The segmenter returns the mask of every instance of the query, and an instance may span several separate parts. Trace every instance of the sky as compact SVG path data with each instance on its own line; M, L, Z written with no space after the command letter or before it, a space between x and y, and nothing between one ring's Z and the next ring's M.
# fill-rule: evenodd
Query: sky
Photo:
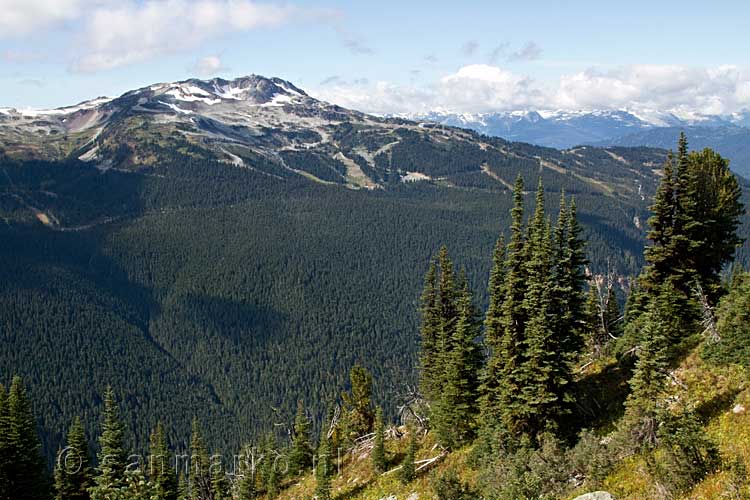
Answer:
M750 1L631 1L626 2L578 1L471 1L458 2L406 0L355 1L305 0L279 2L244 0L0 0L0 107L33 108L69 105L99 96L113 96L157 82L216 77L231 78L251 74L285 78L315 97L363 111L379 113L416 113L434 110L467 113L537 109L591 110L596 109L652 110L683 115L732 113L750 109L750 35L747 29Z

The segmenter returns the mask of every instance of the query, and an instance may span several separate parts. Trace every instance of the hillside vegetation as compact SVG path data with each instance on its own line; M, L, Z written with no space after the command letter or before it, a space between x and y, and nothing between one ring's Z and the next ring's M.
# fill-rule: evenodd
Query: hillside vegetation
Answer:
M516 176L508 232L501 231L490 257L486 307L479 305L469 273L456 266L444 244L429 261L419 304L418 385L401 384L399 393L386 394L392 412L384 412L375 399L373 374L364 367L354 363L347 383L333 387L323 409L297 399L294 421L282 423L232 449L208 443L203 432L221 435L235 429L238 421L192 419L189 444L182 445L170 436L176 413L160 413L148 439L148 450L132 455L130 431L119 410L138 403L107 388L94 460L81 421L72 418L64 449L55 463L53 485L48 482L29 398L19 377L14 378L9 391L0 390L0 498L43 499L53 491L58 498L200 500L296 498L379 498L495 499L570 498L595 490L607 490L617 498L747 498L749 494L750 438L748 434L750 315L750 274L735 266L730 276L720 274L734 258L742 208L740 188L725 159L710 150L690 154L682 135L676 156L670 155L652 205L644 267L621 308L615 292L616 275L587 274L586 242L575 199L562 195L552 218L540 178L531 214L526 217L524 177ZM170 459L187 458L184 470Z

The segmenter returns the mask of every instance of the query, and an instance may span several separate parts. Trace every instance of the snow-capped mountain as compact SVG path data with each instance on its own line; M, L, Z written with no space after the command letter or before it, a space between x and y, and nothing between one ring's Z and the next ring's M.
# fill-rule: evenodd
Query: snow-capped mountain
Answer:
M665 127L681 127L696 126L707 127L750 126L750 111L721 116L715 115L694 115L687 117L679 117L675 114L646 109L638 110L599 110L591 111L539 110L483 113L470 114L462 113L452 113L440 110L428 113L409 116L409 118L471 129L487 135L502 137L511 140L558 148L567 148L582 144L602 143L635 133Z
M510 140L563 149L582 145L674 148L680 132L685 130L693 148L713 147L732 160L732 168L742 175L750 177L750 110L726 115L693 114L682 116L650 109L628 110L572 111L562 110L518 111L466 114L439 110L409 117L413 119L469 129L488 135Z

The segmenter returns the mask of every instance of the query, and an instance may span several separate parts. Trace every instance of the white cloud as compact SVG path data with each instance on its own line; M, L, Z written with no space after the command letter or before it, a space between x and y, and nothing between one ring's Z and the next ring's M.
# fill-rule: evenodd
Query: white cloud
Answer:
M562 76L555 94L551 100L557 107L583 109L606 108L648 108L669 111L685 116L697 114L724 114L750 106L750 96L746 90L750 82L750 71L736 66L721 66L713 68L696 68L674 65L634 65L603 72L592 70Z
M58 24L76 20L88 10L96 6L112 2L115 0L0 0L0 38L6 38L24 35Z
M476 64L461 67L455 72L441 77L429 84L420 86L399 84L383 81L370 85L353 85L342 81L313 91L318 97L349 107L375 113L416 113L436 109L442 109L454 112L482 112L521 109L558 109L577 110L612 109L655 110L674 113L685 118L702 114L724 114L750 108L750 68L729 65L710 68L696 68L674 65L633 65L605 71L593 69L576 73L562 75L557 81L541 82L497 66Z
M197 75L203 77L208 77L229 71L229 69L223 64L220 56L216 55L208 55L210 56L203 57L197 60L188 70L192 75Z
M97 8L85 21L85 27L79 43L82 54L72 65L73 71L90 72L113 68L146 60L157 56L194 48L207 39L223 36L230 33L265 28L270 28L305 19L320 19L336 16L333 11L307 9L286 5L259 3L248 0L146 0L141 2L131 1L125 3Z

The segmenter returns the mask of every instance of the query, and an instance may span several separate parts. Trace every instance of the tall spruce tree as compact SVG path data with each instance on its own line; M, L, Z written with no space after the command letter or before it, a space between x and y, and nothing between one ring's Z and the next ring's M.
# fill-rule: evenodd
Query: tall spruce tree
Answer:
M518 432L534 438L536 434L555 423L560 411L560 401L553 385L557 367L559 346L555 337L553 317L554 313L552 292L555 285L552 272L550 226L545 217L543 185L540 180L537 192L535 211L528 228L528 258L525 263L527 283L523 304L528 319L524 335L524 360L517 372L516 379L520 381L521 391L513 417L514 429Z
M171 463L169 448L165 431L161 423L158 423L150 435L149 450L148 474L154 486L156 493L156 500L177 500L178 496L178 481L176 473Z
M516 417L522 411L518 398L524 383L519 377L519 368L525 361L524 355L525 331L527 316L523 304L527 286L526 265L526 240L523 223L524 211L524 184L520 173L516 180L513 192L514 203L511 213L510 239L505 253L503 297L501 312L502 336L499 340L497 347L493 347L489 365L497 365L494 381L486 381L485 385L492 384L497 385L497 394L486 393L485 413L482 420L494 427L499 424L503 433L514 433Z
M127 460L128 456L124 446L124 426L120 420L118 407L113 389L109 387L105 391L104 410L104 417L102 425L102 432L99 439L100 450L98 456L98 465L91 494L92 500L108 500L126 485L125 480L125 471L128 464Z
M505 299L505 237L501 234L496 243L493 255L493 263L490 275L488 291L489 297L489 303L484 323L484 340L490 352L484 369L481 375L480 398L480 405L482 418L487 418L488 422L482 421L482 425L492 425L499 413L496 405L500 399L500 377L503 367L503 360L501 356L494 354L501 352L504 332L502 306Z
M211 470L211 458L207 449L198 420L194 419L192 425L192 429L190 447L191 453L189 474L188 478L189 482L189 494L191 500L209 500L213 498L213 484Z
M443 357L445 375L440 396L436 402L431 418L441 444L450 449L467 443L474 437L478 410L479 373L483 362L483 354L476 340L479 334L479 325L471 291L463 270L459 279L459 289L457 303L457 321Z
M80 418L76 417L68 430L66 448L59 453L54 472L55 489L56 493L55 500L90 500L89 488L92 484L89 450L84 431Z
M0 404L0 429L4 429L4 434L0 439L0 449L3 453L0 457L0 476L5 481L0 486L0 498L18 500L47 498L48 485L44 463L40 452L41 448L36 428L36 423L29 399L20 377L13 377L7 397Z
M298 400L297 409L294 426L294 432L292 440L292 447L289 459L290 474L294 475L298 475L312 466L312 462L313 452L310 440L310 422L306 413L302 400Z
M420 314L421 318L420 333L420 353L419 357L420 367L420 388L424 397L429 400L433 400L434 396L439 393L438 377L436 372L439 367L439 359L438 338L440 326L440 315L438 303L438 287L437 283L438 269L437 259L432 257L424 279L424 287L421 298Z

